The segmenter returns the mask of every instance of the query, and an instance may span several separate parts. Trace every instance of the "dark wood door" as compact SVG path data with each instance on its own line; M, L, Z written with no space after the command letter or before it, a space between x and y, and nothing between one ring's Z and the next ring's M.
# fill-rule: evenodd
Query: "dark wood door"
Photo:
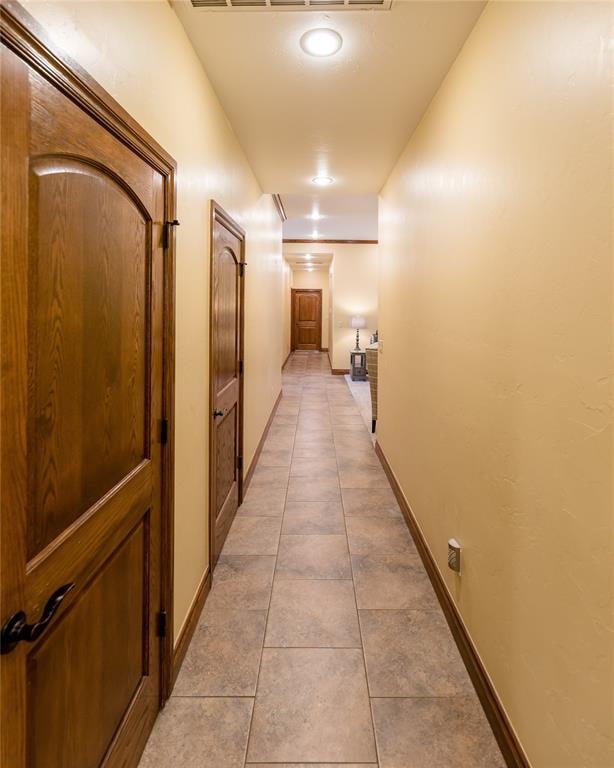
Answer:
M243 304L245 267L244 263L244 232L217 204L212 203L211 271L211 292L210 397L211 407L210 452L211 528L210 545L212 566L217 560L242 496L243 364Z
M292 289L292 350L321 350L322 322L322 292L318 289Z
M156 630L161 602L161 528L162 456L160 429L163 401L165 177L59 88L43 69L31 57L28 63L4 43L1 50L2 188L3 231L1 257L2 297L1 337L2 349L1 429L2 623L21 610L32 623L40 617L50 597L60 588L68 590L40 639L4 645L1 665L2 765L11 768L91 768L135 765L160 706L160 641Z

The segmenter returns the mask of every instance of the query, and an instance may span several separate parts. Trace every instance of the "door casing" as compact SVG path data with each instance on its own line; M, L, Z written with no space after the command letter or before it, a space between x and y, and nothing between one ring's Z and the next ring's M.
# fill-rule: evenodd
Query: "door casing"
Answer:
M240 262L244 271L246 267L245 256L245 232L215 200L211 200L210 209L209 244L210 260L209 315L209 468L208 474L209 484L209 573L213 574L215 551L215 528L216 504L215 472L214 465L215 457L213 404L214 400L215 363L213 351L216 328L214 314L214 252L214 227L217 222L229 229L241 242ZM239 375L238 440L238 455L243 457L244 453L244 372L242 368ZM244 340L245 322L244 318L245 294L245 278L240 280L239 347L239 359L244 361ZM241 505L243 498L244 476L244 466L238 473L238 504Z

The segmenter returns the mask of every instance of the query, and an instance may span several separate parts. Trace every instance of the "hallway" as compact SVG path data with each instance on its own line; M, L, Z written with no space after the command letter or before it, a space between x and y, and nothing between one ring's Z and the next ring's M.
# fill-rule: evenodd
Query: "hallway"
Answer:
M364 421L343 377L331 376L327 355L295 352L284 370L282 397L244 502L239 509L213 577L213 586L171 697L156 724L140 765L144 768L230 768L301 765L379 768L439 768L456 763L469 768L498 768L504 764L374 449Z
M513 3L490 0L0 0L0 109L2 164L0 460L0 766L11 768L504 768L614 768L614 315L613 138L614 2Z

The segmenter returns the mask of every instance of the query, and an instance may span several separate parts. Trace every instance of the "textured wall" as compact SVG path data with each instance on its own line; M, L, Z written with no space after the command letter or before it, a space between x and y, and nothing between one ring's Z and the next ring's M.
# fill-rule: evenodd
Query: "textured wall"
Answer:
M292 276L292 270L284 259L283 266L282 295L281 300L283 316L283 334L282 357L282 365L284 364L291 350L291 298Z
M611 4L493 2L489 4L382 191L380 218L380 405L378 438L408 499L500 697L535 768L610 768L614 766L613 501L612 405L613 401L612 114L611 92L614 39ZM459 578L446 568L446 540L455 535L463 546L463 573Z
M142 2L49 2L26 2L26 6L61 46L109 91L114 98L178 161L178 219L176 263L177 293L176 377L175 638L181 627L208 564L208 388L209 200L214 197L247 231L245 395L245 460L248 467L281 386L282 320L280 301L282 276L281 223L269 195L263 195L179 21L165 0Z

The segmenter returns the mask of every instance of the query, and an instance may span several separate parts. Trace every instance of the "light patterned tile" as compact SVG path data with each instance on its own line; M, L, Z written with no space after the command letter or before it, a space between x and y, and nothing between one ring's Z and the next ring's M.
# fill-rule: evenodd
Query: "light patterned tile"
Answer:
M206 605L187 652L173 691L172 696L254 696L266 621L266 611L215 610Z
M370 694L375 697L456 696L470 693L473 689L467 673L444 617L441 611L395 610L359 610Z
M276 570L276 578L295 579L347 579L352 577L346 538L346 535L281 535Z
M206 765L218 768L243 768L254 700L250 698L171 698L159 715L139 764L139 768L169 768L174 765L183 768L202 768Z
M243 556L221 555L215 567L213 575L213 585L206 602L207 608L243 609L248 610L268 610L275 566L275 556Z
M287 466L273 467L262 466L258 465L252 476L250 483L249 488L264 488L268 490L275 488L281 488L286 489L289 475L289 469Z
M290 478L288 488L287 501L341 501L341 494L338 477L327 477L314 479L303 477L296 477L294 476Z
M281 524L281 519L277 517L237 516L232 525L222 551L223 555L275 555L277 551Z
M237 511L237 516L257 516L280 517L283 513L284 506L286 498L286 487L270 488L263 486L256 486L250 485L243 502Z
M435 768L456 765L466 768L505 768L505 764L488 723L476 697L472 695L467 697L444 698L377 698L372 700L373 715L380 763L380 768Z
M339 501L325 502L290 502L286 503L282 527L282 534L345 534L345 525L342 505Z
M408 609L439 610L439 604L419 556L412 554L395 554L391 555L352 555L351 560L358 607L368 609Z
M346 524L350 553L355 554L386 555L391 554L418 554L404 519L377 517L346 516Z
M248 749L248 762L375 762L376 758L369 701L364 674L362 651L357 649L276 649L264 648L261 669Z
M345 515L361 517L390 517L403 518L394 494L390 488L372 489L341 489L342 498Z
M353 585L351 580L276 580L273 590L265 640L265 646L276 647L350 647L361 648L361 641Z

